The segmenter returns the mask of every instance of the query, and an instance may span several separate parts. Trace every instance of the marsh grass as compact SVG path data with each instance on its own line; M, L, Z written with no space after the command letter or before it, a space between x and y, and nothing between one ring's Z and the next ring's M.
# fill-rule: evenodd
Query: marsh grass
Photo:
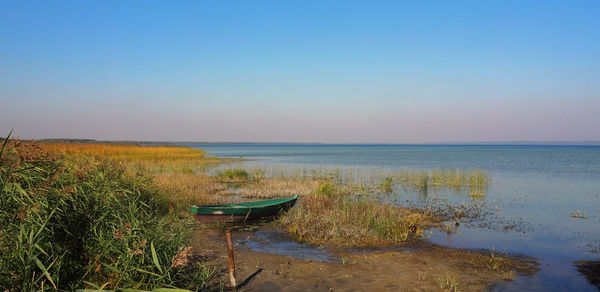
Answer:
M97 156L72 156L67 160L37 143L6 140L0 151L0 270L0 289L8 291L59 290L72 290L78 288L99 288L112 289L120 287L147 289L159 287L182 287L196 289L205 289L215 285L207 267L175 265L177 260L186 256L178 253L188 245L189 235L183 224L169 214L169 205L153 183L151 177L130 172L119 162Z
M382 203L371 198L353 196L346 187L328 183L321 183L313 194L303 197L300 205L279 218L277 223L291 235L299 241L314 245L333 244L340 246L366 246L385 245L424 237L424 232L435 219L419 211L412 211L404 208Z
M439 284L439 288L445 291L456 292L461 291L459 288L459 284L458 277L453 273L449 270L445 273L445 275L439 278L438 279Z
M158 186L156 192L168 202L167 206L183 216L188 210L190 205L197 204L228 203L232 201L231 193L227 192L227 187L218 180L205 174L210 169L222 163L235 160L207 157L204 150L186 147L168 146L148 146L109 144L67 143L40 143L41 147L46 151L62 157L67 161L92 161L100 159L108 160L125 169L128 175L148 178L149 182Z
M216 176L222 181L225 182L233 183L240 182L244 182L248 181L251 177L250 173L247 171L243 169L237 168L233 169L227 169L217 172Z
M223 162L234 161L231 159L223 159L211 157L206 157L207 153L203 150L188 147L168 146L148 146L108 144L68 143L41 143L44 150L53 153L64 156L68 159L79 159L82 157L98 157L117 161L126 165L128 170L133 171L139 170L155 174L169 173L188 174L202 173Z
M484 198L492 180L485 171L478 169L473 170L448 168L449 169L415 170L384 171L376 170L369 171L361 170L355 170L337 167L327 168L323 167L307 169L264 167L266 168L257 168L247 169L249 180L254 180L254 172L259 172L261 178L267 177L299 181L312 181L329 182L346 185L351 185L358 189L375 194L392 194L397 190L413 191L423 194L427 194L445 188L453 190L456 194L464 194L472 198ZM231 168L214 172L218 176L224 176L225 171L231 171ZM245 168L237 168L239 172Z
M393 191L393 178L391 177L384 177L382 180L380 187L384 193L392 193Z
M173 210L183 213L182 215L188 215L190 205L202 205L226 203L234 203L234 194L228 189L227 185L220 182L217 178L201 174L197 175L191 174L159 174L154 176L154 181L163 197L170 202L169 204Z
M221 182L235 182L235 188L231 190L231 201L243 199L280 197L299 194L300 198L296 207L279 218L278 224L297 240L316 245L327 244L355 246L384 245L424 237L426 229L433 227L440 228L440 218L448 219L481 216L481 204L471 203L444 209L448 213L436 212L444 216L434 217L428 208L405 208L395 205L387 197L398 187L419 190L447 187L472 188L472 197L482 197L484 192L475 192L489 184L489 179L485 173L478 171L437 170L433 171L378 172L360 175L343 171L338 168L326 169L275 170L271 169L257 171L256 168L246 170L242 180L236 179L235 173L244 173L238 168L214 172ZM252 178L255 172L261 173L261 179L257 180Z
M510 260L507 256L502 256L497 253L493 247L490 251L490 255L486 262L485 261L485 266L489 269L496 272L499 271L506 271L511 269L512 267Z
M486 190L489 186L491 181L487 173L481 170L468 170L446 169L435 169L430 171L420 170L408 170L396 172L394 176L398 184L406 189L412 189L427 193L429 189L438 189L444 187L452 188L459 192L467 188L470 195L476 197L484 196Z
M283 197L289 197L296 194L301 197L308 196L318 188L319 183L314 181L299 181L286 179L272 178L266 178L258 182L253 182L241 185L236 189L236 193L240 195L242 198L251 199L257 198L264 199Z
M203 150L186 147L168 146L143 146L124 144L99 144L77 143L44 143L43 147L48 151L58 153L63 153L69 155L100 156L113 158L121 161L134 162L143 162L148 161L152 162L175 161L205 161L207 153Z

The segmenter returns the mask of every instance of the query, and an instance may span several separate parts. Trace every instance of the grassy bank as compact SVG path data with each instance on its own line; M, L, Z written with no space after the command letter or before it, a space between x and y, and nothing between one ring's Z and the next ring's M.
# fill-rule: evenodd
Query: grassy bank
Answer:
M78 288L114 288L121 287L145 289L160 287L179 287L197 290L218 286L211 275L212 269L199 265L186 265L189 233L185 227L185 222L171 215L168 201L153 182L154 177L145 173L130 170L118 160L133 162L130 154L114 159L106 158L106 149L102 147L102 154L92 155L88 148L81 148L77 155L69 153L64 157L58 153L63 146L16 141L4 142L0 154L0 287L5 291L60 290L72 290ZM150 156L142 156L145 161Z

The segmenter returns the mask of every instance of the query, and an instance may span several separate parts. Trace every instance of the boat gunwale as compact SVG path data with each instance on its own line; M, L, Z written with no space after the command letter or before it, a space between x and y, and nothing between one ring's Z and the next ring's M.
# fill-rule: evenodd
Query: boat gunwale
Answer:
M284 198L274 199L257 201L240 203L229 204L211 205L205 205L203 206L193 205L190 207L198 209L205 208L209 209L220 208L257 208L261 208L273 206L286 203L290 201L298 199L298 195L293 195L295 196ZM265 203L258 205L245 205L248 204L255 204L257 203Z

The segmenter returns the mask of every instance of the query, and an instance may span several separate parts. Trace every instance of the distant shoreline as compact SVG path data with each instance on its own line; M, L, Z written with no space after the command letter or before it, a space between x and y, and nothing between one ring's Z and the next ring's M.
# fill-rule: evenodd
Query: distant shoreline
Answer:
M600 146L600 141L509 141L487 142L450 142L428 143L329 143L307 142L205 142L183 141L144 141L122 140L104 140L86 139L64 138L33 139L40 142L85 143L127 144L140 145L184 145L188 144L201 145L245 145L268 146L292 146L296 145L301 146Z

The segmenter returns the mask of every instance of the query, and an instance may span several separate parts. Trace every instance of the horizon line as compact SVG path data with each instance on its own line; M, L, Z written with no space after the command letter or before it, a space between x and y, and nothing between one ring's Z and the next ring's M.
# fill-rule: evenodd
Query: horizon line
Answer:
M136 143L143 144L204 144L208 145L213 144L241 144L256 145L260 144L267 145L391 145L482 145L529 145L584 146L600 146L600 140L517 140L495 141L462 141L428 142L401 142L397 143L391 142L343 142L339 143L319 142L297 142L281 141L277 142L269 141L211 141L157 140L119 140L103 139L73 138L43 138L41 139L26 139L35 141L44 142L93 143L117 143L132 144Z

